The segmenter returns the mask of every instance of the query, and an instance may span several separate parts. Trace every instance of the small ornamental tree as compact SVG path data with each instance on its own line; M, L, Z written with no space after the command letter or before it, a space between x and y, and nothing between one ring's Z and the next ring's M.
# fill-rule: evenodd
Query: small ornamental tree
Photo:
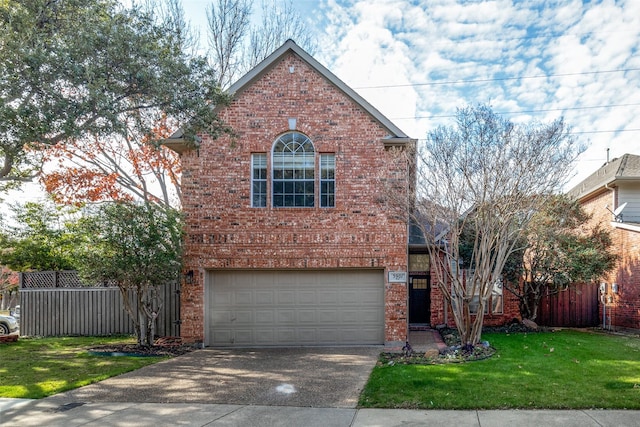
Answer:
M163 304L158 288L178 279L181 265L182 243L182 224L180 214L175 210L152 204L138 204L129 202L103 204L95 213L83 220L83 228L93 237L86 241L81 252L81 263L79 270L82 277L91 283L107 281L115 281L120 289L124 303L124 307L132 319L139 345L148 346L153 345L154 323Z
M546 202L533 216L523 236L523 243L520 250L515 252L506 266L504 288L518 298L521 317L536 321L541 298L546 294L552 295L564 290L575 284L595 282L606 272L613 268L618 257L610 251L612 243L610 234L598 225L588 229L585 225L589 221L589 216L578 203L560 195L548 197Z
M532 216L549 195L559 190L580 150L571 137L564 122L560 120L547 124L515 124L493 112L488 106L481 106L458 109L454 126L442 126L428 133L426 142L417 146L415 171L416 176L415 197L399 201L393 191L386 191L389 202L414 223L422 227L431 260L432 281L438 286L450 308L463 345L469 350L480 341L485 309L494 287L502 277L504 267L511 254L518 249L518 242L527 228ZM465 256L460 252L466 234L473 236ZM460 274L463 267L467 268L466 274Z

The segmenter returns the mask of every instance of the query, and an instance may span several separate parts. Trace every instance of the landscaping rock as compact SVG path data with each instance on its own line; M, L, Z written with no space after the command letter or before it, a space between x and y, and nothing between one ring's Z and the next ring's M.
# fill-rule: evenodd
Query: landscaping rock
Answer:
M436 349L430 349L426 351L424 355L425 358L438 358L440 354L440 352Z
M538 330L538 326L534 321L527 319L523 319L522 322L522 324L528 328L533 330L536 331Z

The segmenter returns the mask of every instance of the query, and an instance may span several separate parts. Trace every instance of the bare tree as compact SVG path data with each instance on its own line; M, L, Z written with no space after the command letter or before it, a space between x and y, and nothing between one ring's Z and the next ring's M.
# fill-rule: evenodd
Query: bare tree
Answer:
M249 30L249 23L251 12L251 3L247 0L214 0L206 10L208 23L208 39L210 50L210 55L213 66L217 71L218 81L221 87L228 87L233 81L242 68L243 59L242 42Z
M316 43L312 32L297 12L291 0L285 2L274 0L261 0L261 20L256 24L252 25L250 21L252 10L252 2L248 0L213 0L207 9L208 27L208 42L210 50L210 60L218 75L218 80L222 87L227 87L243 74L248 71L264 59L288 39L292 39L311 54L316 50Z
M432 262L433 279L448 302L463 345L470 349L480 341L485 309L494 287L502 278L503 268L508 257L514 251L534 211L551 194L558 190L567 177L571 166L581 149L574 141L562 119L546 124L515 124L495 114L488 106L481 106L458 109L455 126L438 128L428 134L426 142L418 147L417 154L415 200L393 201L413 221L422 227ZM460 246L466 232L472 236L469 259L463 259ZM467 267L466 274L462 274L462 267Z
M262 0L262 22L256 27L251 30L248 51L246 56L248 69L252 68L265 58L273 51L288 39L293 39L299 45L313 55L316 46L315 39L309 30L309 26L304 23L300 16L295 10L291 0L284 2L270 2Z

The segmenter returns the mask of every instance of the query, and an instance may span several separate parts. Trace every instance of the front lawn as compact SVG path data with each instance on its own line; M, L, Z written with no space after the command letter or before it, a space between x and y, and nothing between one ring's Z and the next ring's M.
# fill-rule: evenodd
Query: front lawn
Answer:
M617 408L640 409L640 339L636 337L617 336L587 332L566 330L557 332L500 334L496 333L483 333L483 340L487 340L497 351L490 359L472 362L428 365L389 364L381 362L374 369L358 403L364 407L447 409L562 408Z
M114 357L94 356L88 353L86 349L107 344L135 343L134 339L127 337L58 337L54 338L22 338L16 343L0 344L0 397L15 398L41 398L86 385L163 360L163 357Z

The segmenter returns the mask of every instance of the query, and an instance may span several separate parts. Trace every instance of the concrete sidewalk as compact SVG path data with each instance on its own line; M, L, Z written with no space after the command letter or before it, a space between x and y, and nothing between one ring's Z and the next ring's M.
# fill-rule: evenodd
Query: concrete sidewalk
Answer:
M353 427L376 426L380 427L395 426L509 426L530 427L549 426L578 427L619 427L640 425L640 411L606 410L521 410L457 411L378 409L332 408L215 404L120 403L81 403L58 405L51 400L0 399L0 426L48 426L52 427L97 426L113 427L144 426L248 426Z
M242 350L199 350L94 384L39 400L0 398L0 426L115 426L297 426L303 427L422 426L512 426L524 427L557 426L569 427L640 426L640 411L604 410L522 410L456 411L434 410L356 409L358 394L364 385L381 349L373 348L266 349ZM437 349L444 346L438 334L431 330L410 331L409 339L414 351L420 352Z

